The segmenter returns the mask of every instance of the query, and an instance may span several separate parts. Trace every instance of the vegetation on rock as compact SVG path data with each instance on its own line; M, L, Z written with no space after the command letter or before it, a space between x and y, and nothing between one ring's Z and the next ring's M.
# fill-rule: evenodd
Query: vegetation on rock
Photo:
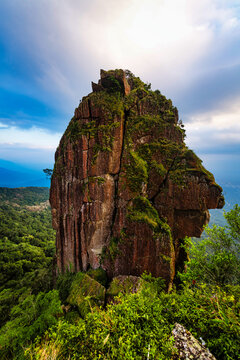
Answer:
M118 70L100 71L101 77L97 84L92 83L93 92L83 98L79 105L62 138L56 153L56 160L52 180L50 201L52 206L53 222L57 235L57 265L61 273L67 268L72 266L74 270L86 270L90 267L102 266L106 270L109 277L120 275L139 275L146 270L151 271L156 276L163 276L171 288L178 265L180 251L177 246L186 235L199 235L207 221L207 209L223 206L222 190L215 182L213 175L204 168L201 161L193 151L188 149L184 142L185 132L176 107L158 91L151 90L151 84L146 84L128 70ZM189 227L183 227L184 221L189 221ZM142 255L139 250L146 244ZM182 201L185 197L188 201L187 205ZM124 238L121 237L121 231L125 232ZM189 215L193 209L194 217ZM126 261L133 257L135 261ZM144 260L151 257L152 261Z
M160 233L164 232L171 236L171 230L168 224L160 219L157 210L156 210L148 199L140 196L133 199L133 204L130 206L128 214L128 218L130 221L137 222L143 222L147 224L153 231L156 235Z
M79 312L82 317L85 317L87 313L89 313L94 306L103 306L105 302L105 290L104 286L86 274L81 273L77 273L71 285L69 295L66 301L69 304L77 307Z

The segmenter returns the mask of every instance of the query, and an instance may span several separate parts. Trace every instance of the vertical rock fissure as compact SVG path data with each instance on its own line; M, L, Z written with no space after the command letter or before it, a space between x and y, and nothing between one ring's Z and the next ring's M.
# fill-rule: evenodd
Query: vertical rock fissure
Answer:
M123 137L120 156L119 166L119 170L116 175L115 173L114 180L114 205L112 219L111 225L110 236L109 241L113 236L113 231L117 213L118 205L118 191L119 177L122 167L122 161L124 149L125 141L126 125L128 118L129 110L124 109L123 131Z
M83 262L82 259L82 255L81 238L82 221L82 217L81 212L80 210L79 215L77 223L78 239L78 245L79 243L78 250L78 263L79 269L82 269Z
M90 151L89 144L89 140L90 136L88 133L87 138L87 152L86 167L87 171L86 169L87 175L86 173L87 179L87 191L89 191L88 185L89 181L88 171L89 167L89 149ZM86 263L89 264L89 254L87 248L88 250L88 239L87 237L85 223L83 223L83 229L85 245L84 247L86 250L87 259ZM92 114L91 103L89 99L88 100L88 105L89 113L90 123L93 119ZM87 207L89 206L89 202L87 202ZM88 193L89 195L89 192Z
M77 255L76 248L77 250L76 240L77 242L76 233L75 220L74 218L73 225L73 229L74 245L74 268L77 269Z
M64 256L65 258L64 249L64 240L65 236L64 229L64 224L63 220L64 216L63 205L62 203L59 210L60 214L59 221L59 232L58 230L59 240L60 250L61 268L61 272L64 272ZM62 199L63 199L64 196L63 191L63 187L60 187L59 190L59 198ZM56 250L58 250L59 249L58 245Z
M59 234L60 238L59 240L60 244L60 249L61 249L60 253L61 259L61 272L64 272L64 255L65 257L64 250L64 245L63 245L65 233L64 235L63 215L61 215L60 218Z

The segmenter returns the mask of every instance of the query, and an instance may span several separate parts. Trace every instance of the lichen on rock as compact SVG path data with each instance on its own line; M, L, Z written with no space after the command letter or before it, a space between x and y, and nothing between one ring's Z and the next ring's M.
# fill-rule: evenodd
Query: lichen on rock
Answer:
M207 348L196 339L195 339L191 333L180 324L176 323L172 331L172 334L174 338L175 342L174 346L176 350L176 354L173 357L173 359L179 360L191 360L189 359L196 360L216 360L216 359L210 352Z
M55 155L55 165L52 179L50 197L54 227L57 231L56 245L58 271L63 272L67 268L86 271L90 267L94 269L101 267L106 271L109 279L119 275L131 275L138 276L146 270L156 277L163 277L170 287L176 272L186 255L180 246L185 236L199 236L209 219L208 208L222 208L224 202L220 187L215 182L213 175L204 168L201 161L193 151L188 149L184 142L185 132L179 119L177 109L158 90L152 91L149 84L143 82L129 71L119 70L101 71L101 78L97 84L92 84L93 92L83 98L61 140Z

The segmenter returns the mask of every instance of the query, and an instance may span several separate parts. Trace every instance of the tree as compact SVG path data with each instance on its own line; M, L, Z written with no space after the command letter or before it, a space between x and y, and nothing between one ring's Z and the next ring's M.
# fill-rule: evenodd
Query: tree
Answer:
M44 169L43 168L43 172L47 175L45 176L49 179L51 179L53 172L53 170L48 168Z
M233 209L227 213L224 214L228 224L224 227L214 225L212 228L206 227L207 238L198 243L193 243L190 241L190 260L187 264L187 269L186 273L180 275L181 279L194 282L197 281L220 286L240 284L240 205L235 205Z

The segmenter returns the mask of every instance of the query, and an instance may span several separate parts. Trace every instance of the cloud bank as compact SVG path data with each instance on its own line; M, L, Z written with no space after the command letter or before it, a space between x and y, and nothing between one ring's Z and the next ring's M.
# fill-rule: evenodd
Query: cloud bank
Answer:
M33 168L41 169L44 167L50 166L51 167L54 160L53 156L56 148L57 148L61 135L60 133L53 133L45 129L39 128L35 126L28 129L23 129L16 126L9 126L5 124L0 122L0 159L6 159L27 165L30 163Z

